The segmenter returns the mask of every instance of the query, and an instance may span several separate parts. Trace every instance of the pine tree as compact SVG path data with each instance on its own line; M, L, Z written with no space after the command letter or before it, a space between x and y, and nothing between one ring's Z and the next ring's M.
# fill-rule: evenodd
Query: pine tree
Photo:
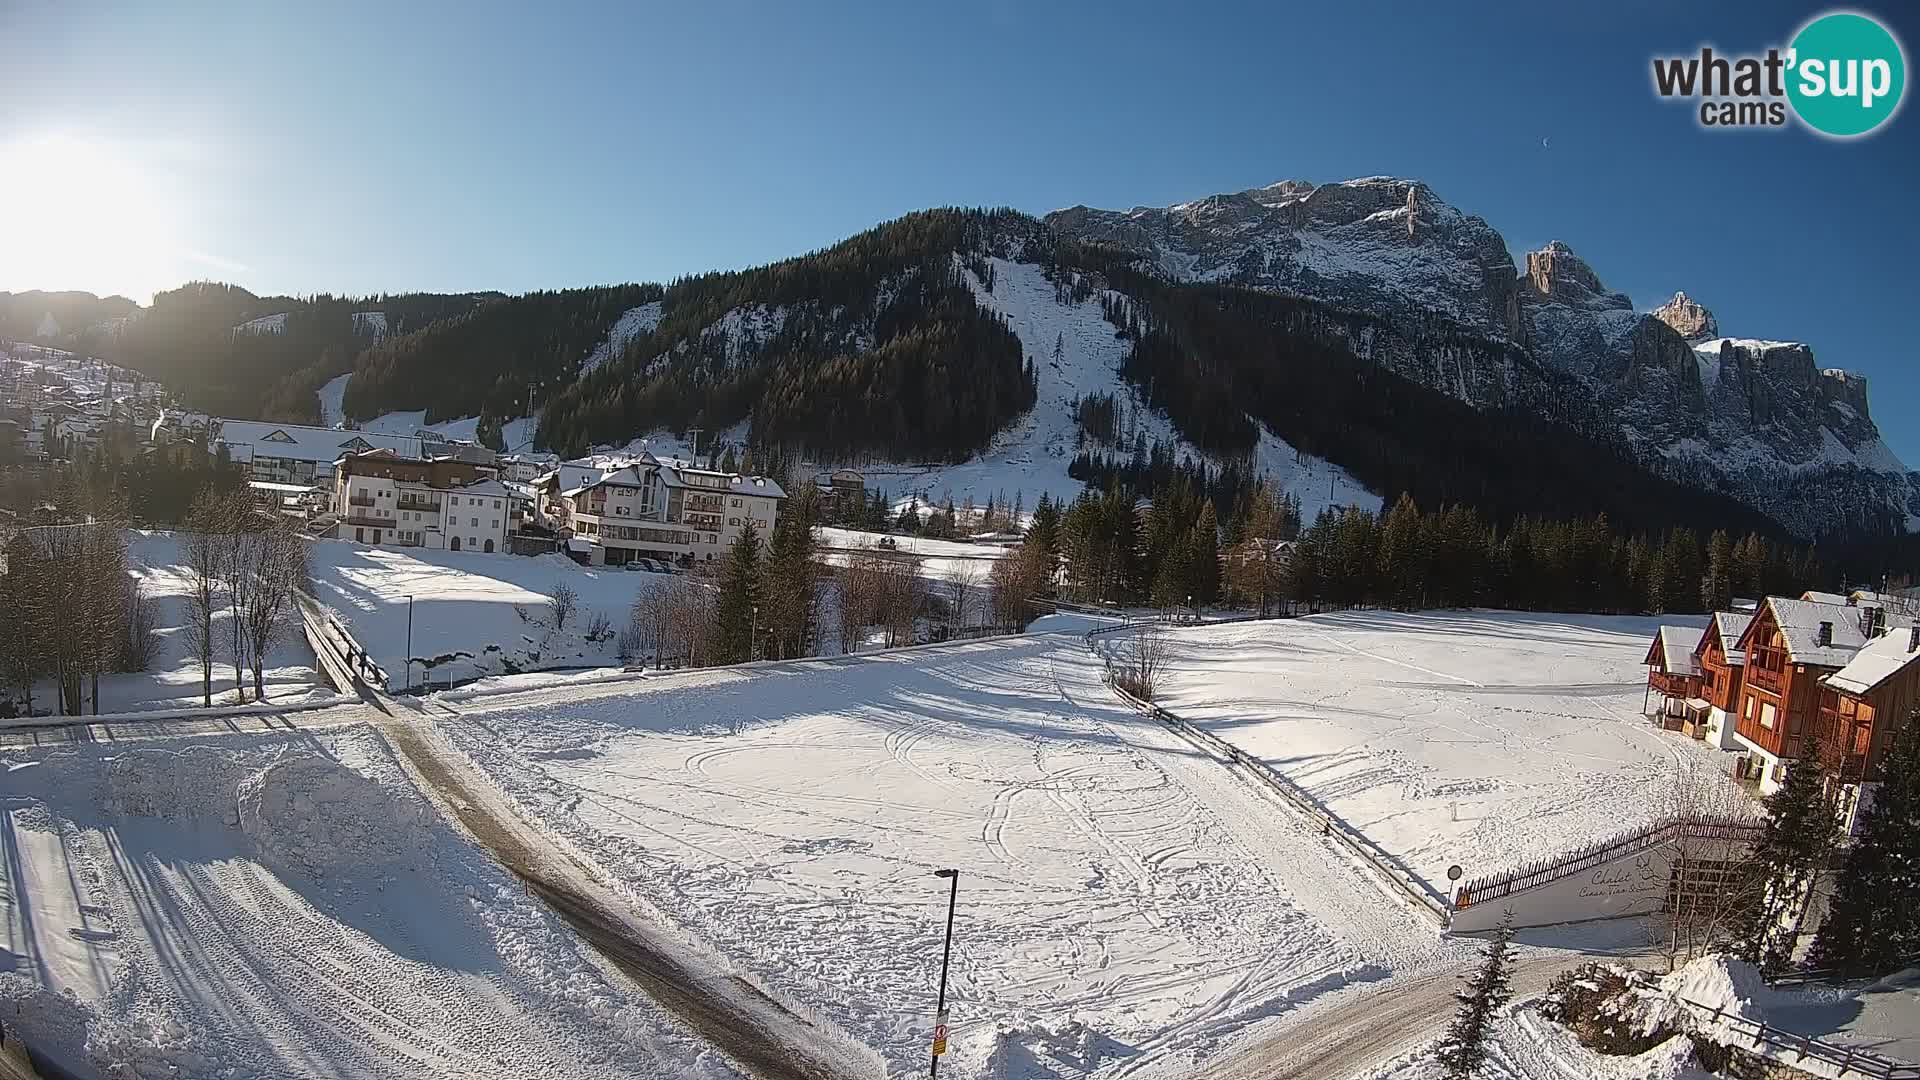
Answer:
M1860 817L1858 833L1838 877L1832 901L1808 958L1811 967L1836 969L1846 976L1874 976L1894 961L1920 951L1920 710L1915 710L1896 733L1879 773L1882 779Z
M783 506L773 528L763 566L761 623L764 627L765 655L778 659L807 655L814 640L818 615L814 527L818 513L818 492L810 481L799 487Z
M1763 801L1769 819L1749 861L1759 879L1758 898L1738 924L1736 953L1771 976L1789 969L1801 919L1821 869L1839 838L1839 821L1826 791L1826 776L1821 749L1813 737L1803 739L1803 756L1789 765L1783 785Z
M1710 538L1706 574L1702 581L1701 600L1706 612L1727 611L1732 605L1733 544L1725 530L1716 530Z
M1213 500L1209 499L1204 502L1194 527L1190 548L1191 554L1190 589L1194 604L1202 606L1211 605L1218 599L1221 575L1221 557L1219 543L1218 517Z
M752 658L757 618L756 608L760 600L760 540L756 529L750 523L744 526L741 533L729 550L721 576L719 596L715 610L714 655L717 663L738 663Z
M1465 990L1457 995L1460 1003L1455 1019L1440 1043L1437 1057L1449 1080L1471 1080L1487 1061L1486 1042L1493 1019L1511 998L1508 950L1513 936L1512 914L1509 910L1496 932L1480 969L1466 981Z

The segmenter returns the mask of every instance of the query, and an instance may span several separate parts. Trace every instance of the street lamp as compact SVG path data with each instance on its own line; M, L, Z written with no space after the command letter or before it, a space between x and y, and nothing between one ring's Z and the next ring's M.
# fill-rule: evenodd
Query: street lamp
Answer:
M413 595L407 595L408 605L407 639L406 648L406 690L411 691L411 666L413 662L411 642L413 623L413 607L414 599Z
M945 1002L953 933L954 912L957 901L958 869L947 868L935 871L935 876L950 880L950 893L945 944L938 995L935 1031L933 1041L929 1077L937 1076L939 1058L947 1051L947 1011Z

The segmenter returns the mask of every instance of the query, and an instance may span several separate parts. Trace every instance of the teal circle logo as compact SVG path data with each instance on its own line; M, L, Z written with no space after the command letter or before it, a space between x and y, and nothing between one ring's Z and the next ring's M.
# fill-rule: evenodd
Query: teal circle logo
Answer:
M1899 41L1875 19L1855 13L1841 12L1819 16L1800 30L1790 45L1787 94L1796 114L1811 128L1826 135L1845 138L1868 134L1890 119L1898 109L1904 92L1905 60Z

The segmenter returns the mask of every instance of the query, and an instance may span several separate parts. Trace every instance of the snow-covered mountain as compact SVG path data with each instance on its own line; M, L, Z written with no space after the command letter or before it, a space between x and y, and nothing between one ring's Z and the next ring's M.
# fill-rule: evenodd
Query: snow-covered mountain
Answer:
M1713 314L1683 293L1653 312L1639 312L1566 245L1557 241L1527 255L1524 270L1516 269L1503 238L1486 221L1449 205L1419 180L1373 177L1320 186L1295 180L1162 208L1101 210L1080 206L1047 215L1046 222L1065 238L1120 248L1171 280L1228 283L1305 296L1380 317L1400 331L1400 343L1355 339L1355 352L1478 406L1540 399L1542 380L1563 372L1591 397L1589 414L1613 425L1643 464L1687 484L1731 494L1805 536L1920 527L1920 480L1887 447L1870 417L1863 377L1818 366L1808 344L1723 338Z

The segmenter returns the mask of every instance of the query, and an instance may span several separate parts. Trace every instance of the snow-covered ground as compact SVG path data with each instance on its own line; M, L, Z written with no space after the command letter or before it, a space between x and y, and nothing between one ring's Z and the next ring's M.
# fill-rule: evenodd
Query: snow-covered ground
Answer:
M491 1078L735 1077L739 1075L650 1000L605 977L571 932L436 815L374 732L360 726L321 733L234 736L22 753L0 758L6 781L0 811L0 1010L36 1049L83 1075L241 1079L298 1077Z
M190 709L203 704L200 662L186 639L191 583L185 570L179 542L174 533L134 531L127 534L129 569L156 608L157 624L153 662L146 672L107 674L100 679L100 713ZM279 644L271 651L263 671L263 682L269 703L288 704L333 696L315 669L313 655L304 638L296 612L288 611ZM234 669L224 647L214 668L214 705L234 705ZM52 680L44 680L36 687L34 706L40 713L55 707L55 695ZM215 635L223 645L227 640L227 612L216 614ZM246 671L247 696L252 697L251 673Z
M858 552L867 551L894 557L919 559L920 576L941 581L952 581L964 575L971 575L973 584L983 589L987 587L993 563L1006 554L1008 549L1000 545L967 543L908 536L891 536L895 546L890 550L878 548L881 538L887 534L834 527L821 527L818 532L821 560L829 565L843 565Z
M428 424L425 410L386 413L358 425L358 430L379 434L411 436L422 430L434 432L448 439L462 441L476 441L479 416L468 417ZM353 375L350 371L323 384L317 392L322 426L339 427L346 424L343 407L344 395ZM531 453L538 428L538 417L522 417L506 421L502 426L502 436L508 453Z
M323 541L309 548L314 597L334 611L398 689L406 683L411 596L413 678L441 682L551 668L603 666L617 663L617 638L637 594L664 581L661 575L580 566L557 554L532 558L512 555L369 547L344 541ZM579 610L558 632L552 632L548 604L556 586L564 581L578 594ZM584 635L595 612L606 615L615 636L589 642ZM429 670L421 661L436 661Z
M322 426L331 427L340 427L344 422L343 401L347 386L351 381L353 373L349 372L324 383L317 392Z
M898 1071L924 1066L948 894L935 868L960 870L951 1006L955 1077L1107 1077L1208 1053L1244 1027L1349 982L1385 976L1377 951L1403 931L1351 928L1378 915L1416 937L1422 932L1275 807L1120 703L1100 681L1100 667L1075 636L1047 634L844 660L794 662L668 677L562 704L466 701L444 729L524 811L615 880L778 990L808 1004L885 1054ZM1372 907L1322 886L1329 874L1373 899Z
M662 301L653 301L627 310L615 322L607 335L582 362L580 373L582 377L597 369L616 356L636 337L656 329L662 316L663 306Z
M1135 412L1137 429L1150 442L1156 439L1197 460L1213 460L1180 438L1169 419L1142 404L1118 372L1129 346L1104 317L1099 296L1077 304L1062 304L1038 265L993 258L994 282L991 292L970 270L963 272L980 305L1003 315L1038 369L1038 395L1035 408L997 436L987 450L958 465L858 464L870 487L883 487L896 505L917 492L924 503L972 497L976 505L1020 494L1030 510L1042 493L1071 502L1085 486L1066 472L1077 449L1078 426L1071 407L1075 399L1110 393ZM1298 456L1285 441L1263 431L1255 463L1277 486L1300 497L1307 522L1328 502L1329 477L1333 482L1333 502L1377 508L1381 501L1340 468L1315 458ZM1055 361L1056 343L1063 354Z
M1641 662L1658 623L1689 620L1472 611L1411 614L1359 612L1171 631L1171 668L1161 679L1157 701L1275 768L1445 896L1447 866L1460 863L1468 877L1553 854L1659 816L1662 792L1689 766L1706 776L1728 772L1725 756L1693 740L1655 729L1640 714L1646 679Z

